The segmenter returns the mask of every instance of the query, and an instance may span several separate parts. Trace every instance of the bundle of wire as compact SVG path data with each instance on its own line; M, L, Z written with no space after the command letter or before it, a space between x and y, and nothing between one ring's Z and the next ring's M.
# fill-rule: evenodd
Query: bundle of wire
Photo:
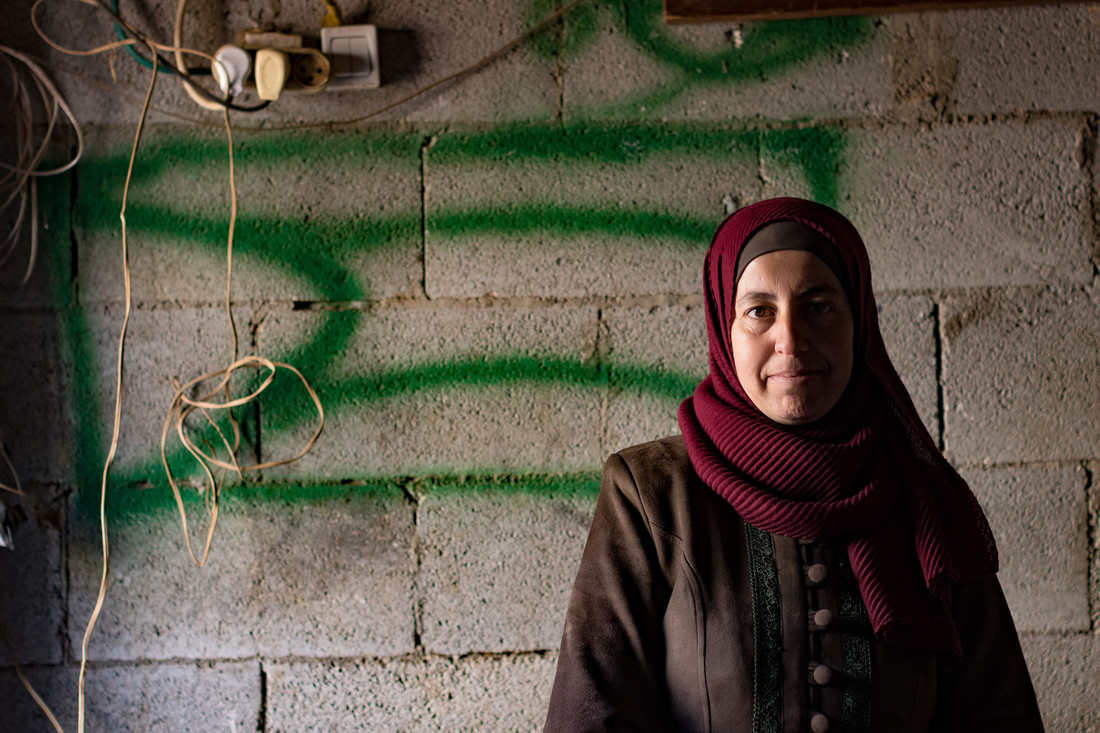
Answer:
M29 281L36 262L38 249L38 211L37 178L65 173L77 164L83 151L83 134L71 110L50 79L38 64L20 51L0 45L0 57L4 62L11 79L10 97L4 107L12 112L6 123L14 125L14 160L0 162L0 221L11 219L12 224L0 243L0 269L12 260L23 240L22 234L25 226L29 225L29 248L23 273L15 287L24 285ZM76 139L76 151L68 162L60 166L48 169L41 168L56 134L60 130L58 123L62 114L74 131ZM39 141L35 142L36 130L42 130Z

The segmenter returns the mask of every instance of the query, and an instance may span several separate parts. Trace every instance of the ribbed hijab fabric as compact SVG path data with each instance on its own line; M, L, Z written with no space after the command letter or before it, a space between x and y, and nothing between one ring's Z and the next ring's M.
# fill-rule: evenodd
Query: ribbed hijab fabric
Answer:
M878 323L867 253L859 234L846 218L828 207L802 199L780 198L755 203L734 213L717 229L704 263L704 286L711 372L679 410L679 422L694 468L706 484L726 500L749 523L768 532L803 539L843 538L874 632L886 643L941 652L961 659L961 643L950 613L950 581L963 582L997 572L997 550L987 521L968 485L940 454L887 355ZM813 424L791 427L773 422L754 406L737 378L730 342L738 255L748 239L764 225L789 220L814 229L834 245L844 266L855 329L853 375L846 391L830 413Z

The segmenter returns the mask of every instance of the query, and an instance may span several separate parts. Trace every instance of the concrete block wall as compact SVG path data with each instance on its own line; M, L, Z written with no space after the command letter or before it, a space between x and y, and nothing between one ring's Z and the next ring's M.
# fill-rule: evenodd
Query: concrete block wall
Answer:
M227 145L218 115L197 110L171 78L159 79L127 203L134 306L125 353L121 437L105 504L112 559L104 611L88 643L88 730L537 731L545 714L565 605L595 502L600 465L610 451L677 431L675 411L707 369L699 273L711 231L735 207L774 195L807 195L851 216L869 246L886 342L923 418L986 507L1003 555L1002 576L1050 731L1100 731L1100 315L1097 293L1098 19L1086 4L786 22L665 27L655 0L589 0L484 69L353 125L324 124L366 116L476 62L562 5L538 0L339 2L345 19L379 27L383 87L363 93L287 96L257 114L232 116L240 214L234 237L233 299L240 354L256 353L298 367L319 393L327 420L320 443L299 462L227 479L209 562L192 564L158 451L173 384L226 366L234 350L223 303L229 206ZM78 664L100 574L99 479L110 438L117 341L124 311L118 217L130 145L149 73L124 56L66 57L35 38L23 0L0 30L0 42L41 56L85 128L86 156L72 173L41 182L42 242L34 277L23 289L0 288L0 430L26 492L14 551L0 550L0 618L16 659L67 729L75 730ZM294 377L280 370L272 388L241 414L244 459L266 461L294 455L316 428L310 398ZM211 51L243 27L268 24L314 35L321 12L316 2L251 2L223 8L192 2L186 17L187 43ZM111 27L91 7L45 4L38 16L55 41L85 49L111 38ZM0 659L0 731L49 730L6 656ZM168 455L182 477L191 541L200 549L208 523L195 468L173 442ZM162 40L170 39L175 3L122 1L122 12ZM17 278L15 261L0 266L0 284Z

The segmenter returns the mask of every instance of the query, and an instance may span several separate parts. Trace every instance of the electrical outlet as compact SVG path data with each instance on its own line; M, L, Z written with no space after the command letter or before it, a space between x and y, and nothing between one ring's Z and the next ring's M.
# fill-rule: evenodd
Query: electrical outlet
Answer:
M380 87L377 34L375 25L353 25L347 26L326 27L321 29L321 49L331 62L331 74L325 90L338 91Z

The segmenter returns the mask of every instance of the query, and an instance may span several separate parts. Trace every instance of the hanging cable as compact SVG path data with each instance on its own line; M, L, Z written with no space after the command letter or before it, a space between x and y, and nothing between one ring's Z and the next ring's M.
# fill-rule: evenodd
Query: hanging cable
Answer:
M187 0L178 0L173 33L174 52L176 64L180 69L184 68L183 54L181 49L182 45L183 23ZM222 104L214 102L199 94L197 90L197 85L192 83L185 83L184 88L193 101L201 107L208 110L218 110L223 108Z
M16 126L15 143L15 160L11 163L0 161L0 169L6 171L0 178L0 216L13 206L19 205L11 229L0 243L0 267L12 257L20 242L24 223L29 220L30 244L26 270L15 288L26 284L31 277L37 257L39 228L37 178L65 173L77 164L83 152L83 133L66 101L40 66L24 54L6 46L0 46L0 53L12 75L12 99L8 106ZM51 169L39 169L54 136L59 113L63 113L75 133L76 150L69 162ZM35 132L43 126L35 120L36 107L45 111L45 127L40 145L33 143ZM29 87L27 76L19 70L24 69L30 74Z
M130 56L140 65L147 69L151 70L155 67L152 62L138 51L136 45L127 45L126 49ZM211 70L204 67L187 67L187 73L192 76L202 76L211 74ZM127 40L127 35L121 26L117 22L114 25L116 36L119 40ZM110 7L113 12L118 13L119 9L118 0L110 0ZM157 66L158 73L170 73L164 66ZM183 69L182 61L177 60L177 64Z
M70 49L55 42L45 34L37 20L37 11L46 0L35 0L30 13L32 24L40 37L48 44L57 50L70 55L84 56L91 55L137 43L145 44L156 59L157 65L164 65L170 73L180 78L200 96L222 107L243 112L254 112L264 109L270 104L266 101L254 106L243 106L233 103L230 97L222 99L215 96L193 80L185 69L181 69L157 53L157 49L174 53L175 48L149 39L108 6L105 0L91 0L96 6L109 15L124 29L129 38L123 41L117 41L87 50ZM183 52L210 58L207 54L191 49L182 49Z

